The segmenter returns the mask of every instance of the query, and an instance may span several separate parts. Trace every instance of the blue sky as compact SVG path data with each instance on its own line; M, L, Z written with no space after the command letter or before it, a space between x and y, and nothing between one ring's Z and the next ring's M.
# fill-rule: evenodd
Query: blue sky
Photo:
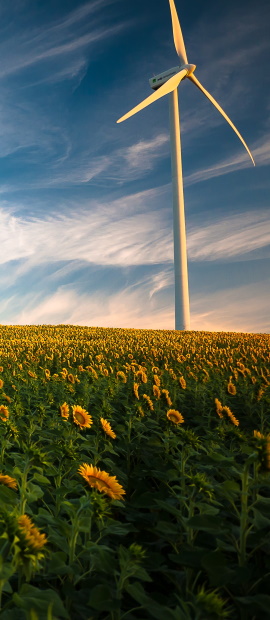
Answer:
M93 326L174 329L174 276L168 98L163 98L123 123L116 125L116 120L151 93L148 80L155 74L179 64L173 43L168 0L92 0L85 2L70 0L0 0L0 324L72 324ZM222 106L243 136L252 152L256 163L254 168L242 144L224 119L192 83L185 79L179 86L191 317L191 330L270 332L270 174L269 2L262 0L193 1L175 0L189 61L197 65L196 76Z

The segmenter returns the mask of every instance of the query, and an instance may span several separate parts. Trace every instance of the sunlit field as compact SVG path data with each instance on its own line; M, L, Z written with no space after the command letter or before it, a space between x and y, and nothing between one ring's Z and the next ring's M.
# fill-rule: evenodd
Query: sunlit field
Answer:
M0 499L0 620L152 620L175 620L266 619L270 617L270 363L270 335L258 334L162 331L41 325L37 326L0 326L0 430L1 434Z

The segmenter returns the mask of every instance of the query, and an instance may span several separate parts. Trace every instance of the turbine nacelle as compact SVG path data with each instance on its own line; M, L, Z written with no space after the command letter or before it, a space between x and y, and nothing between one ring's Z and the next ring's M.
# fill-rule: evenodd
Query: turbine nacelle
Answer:
M190 64L183 64L181 67L177 66L178 67L174 67L151 78L149 80L150 87L154 90L156 90L170 79L170 78L178 73L182 70L186 70L187 72L187 77L192 74L195 70L196 69L196 65Z
M170 78L178 73L180 69L179 66L177 66L159 74L150 79L149 80L150 87L154 90L156 90L166 82Z

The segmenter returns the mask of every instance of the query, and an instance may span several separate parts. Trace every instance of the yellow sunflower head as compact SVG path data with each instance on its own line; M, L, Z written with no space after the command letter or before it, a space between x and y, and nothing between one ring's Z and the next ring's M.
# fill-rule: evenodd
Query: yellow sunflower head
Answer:
M133 387L133 391L136 398L139 399L139 395L138 388L139 390L139 385L138 383L134 383Z
M7 486L12 489L16 490L17 488L17 480L7 475L4 475L0 473L0 484L3 484Z
M31 549L31 550L36 552L40 551L47 542L46 535L41 533L35 526L27 515L21 515L18 519L18 524L19 528L23 535L27 544Z
M102 427L106 434L114 439L115 437L116 439L116 434L113 432L110 424L106 419L100 418L100 420Z
M4 399L8 401L10 403L11 402L11 398L7 395L4 393L2 395Z
M175 424L183 423L184 421L184 419L180 412L176 410L170 409L167 413L167 418Z
M186 382L183 376L180 376L179 380L180 386L181 384L182 389L186 389Z
M32 371L29 370L28 373L28 375L32 378L36 379L37 377L36 373Z
M61 405L60 406L60 413L62 417L62 418L67 419L69 416L69 405L65 402Z
M123 495L126 493L121 485L117 481L115 476L110 476L107 472L103 471L96 467L92 465L88 465L87 463L82 463L84 464L79 467L78 472L87 482L91 487L95 488L100 491L107 494L110 498L114 499L121 500Z
M128 382L127 381L127 378L124 372L122 371L118 371L116 374L117 378L118 378L124 383Z
M227 386L228 393L232 395L235 395L237 390L236 391L236 387L230 380Z
M7 407L3 405L1 405L0 408L0 419L2 419L2 421L6 421L9 417L9 411Z
M263 434L258 431L254 430L253 433L254 433L254 437L261 439L263 439L266 437Z
M74 405L72 408L73 412L73 417L74 423L78 425L81 429L84 428L88 428L92 425L93 421L91 415L84 409L82 407L78 405Z
M155 384L153 387L153 392L154 396L158 399L160 399L161 392L160 391L159 387Z
M222 414L223 408L223 407L220 401L218 400L220 399L215 398L216 412L220 418L223 418L223 412Z

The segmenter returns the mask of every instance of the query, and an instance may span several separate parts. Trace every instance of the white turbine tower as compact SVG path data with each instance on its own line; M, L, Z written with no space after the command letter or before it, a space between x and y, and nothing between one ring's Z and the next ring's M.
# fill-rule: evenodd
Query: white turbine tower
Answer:
M119 119L116 123L120 123L165 95L170 94L170 127L173 205L174 251L175 297L175 330L190 330L190 318L187 261L184 203L180 134L180 126L177 88L181 81L188 77L213 104L234 130L246 149L254 165L256 164L246 143L232 122L217 102L193 74L197 65L189 64L188 61L180 25L175 6L174 0L169 0L172 22L173 35L175 47L180 60L180 65L160 74L149 80L150 86L155 92Z

